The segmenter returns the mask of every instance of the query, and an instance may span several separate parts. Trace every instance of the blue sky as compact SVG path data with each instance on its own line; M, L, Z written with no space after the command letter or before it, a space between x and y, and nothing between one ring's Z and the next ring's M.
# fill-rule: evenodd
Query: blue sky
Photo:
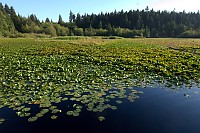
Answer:
M152 8L155 10L167 10L172 11L175 7L176 11L183 11L183 10L196 12L200 9L199 4L200 6L200 0L92 0L88 1L84 0L0 0L0 2L4 4L6 3L10 6L13 6L17 13L18 13L23 16L27 16L31 14L35 14L40 20L44 20L48 17L54 21L58 21L58 17L60 13L64 21L68 21L69 12L71 9L74 14L78 13L82 14L87 13L91 14L92 13L100 13L101 11L106 12L110 12L115 10L115 9L120 12L122 8L125 11L140 9L140 10L145 9L146 6L149 6L150 10Z

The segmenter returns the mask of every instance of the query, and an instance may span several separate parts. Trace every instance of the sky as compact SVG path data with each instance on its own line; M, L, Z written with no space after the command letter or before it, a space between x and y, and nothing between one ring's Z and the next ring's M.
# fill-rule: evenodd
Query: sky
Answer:
M59 21L58 20L58 16L61 15L64 21L68 21L70 9L75 14L79 13L82 15L86 13L90 14L93 13L97 14L101 12L110 12L115 11L115 9L118 11L125 10L123 11L135 10L139 9L140 10L145 9L147 5L151 10L152 8L156 11L159 10L163 11L164 10L172 11L175 9L177 12L185 10L187 12L197 12L200 8L200 0L89 0L36 0L0 0L0 2L4 5L5 3L9 5L9 6L13 6L16 12L23 16L27 17L28 15L35 14L40 20L44 20L48 17L51 21L51 19L55 22Z

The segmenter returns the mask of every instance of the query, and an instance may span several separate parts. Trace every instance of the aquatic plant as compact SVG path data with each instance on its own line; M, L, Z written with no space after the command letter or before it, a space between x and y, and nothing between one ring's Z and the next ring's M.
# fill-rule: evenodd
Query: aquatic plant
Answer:
M5 120L2 118L0 118L0 124L2 124Z
M51 119L57 119L57 117L58 116L55 115L51 116Z
M199 85L200 79L200 58L198 52L200 42L193 46L188 42L183 40L185 45L179 44L175 41L178 45L168 46L168 40L139 40L123 39L98 43L90 42L80 42L79 40L61 41L44 40L40 41L17 39L0 39L0 108L7 107L15 110L18 116L23 117L29 117L28 121L33 122L46 113L53 113L52 117L56 119L54 113L61 113L62 111L57 108L56 104L63 102L69 101L77 103L73 105L74 111L67 111L67 115L79 116L81 111L85 108L89 111L98 112L102 112L107 109L111 109L116 110L118 104L123 104L122 100L128 100L133 103L143 92L134 90L134 87L142 87L151 86L159 84L175 89L186 86L190 87L194 85ZM32 114L32 105L38 105L40 112L36 114ZM114 100L117 105L110 103ZM195 52L191 51L195 48ZM102 121L104 119L100 117Z
M105 117L101 116L98 117L99 121L104 121L105 119Z

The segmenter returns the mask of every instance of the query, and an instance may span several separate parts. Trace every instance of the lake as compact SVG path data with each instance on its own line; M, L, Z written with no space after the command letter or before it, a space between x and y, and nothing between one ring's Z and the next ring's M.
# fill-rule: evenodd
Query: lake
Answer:
M103 115L106 119L103 121L98 121L98 113L88 111L84 108L78 117L69 116L64 113L58 114L58 119L52 121L48 112L45 117L41 117L35 122L28 122L26 118L21 118L17 116L15 112L10 109L6 107L0 110L0 117L5 118L5 122L0 126L0 132L5 133L18 132L22 133L57 132L70 132L77 133L82 132L93 133L91 132L100 133L109 133L111 132L120 133L124 132L129 133L148 133L146 132L155 133L199 133L200 131L199 122L200 124L200 90L198 87L194 87L191 89L180 89L176 91L166 88L160 88L162 87L154 88L134 88L134 89L145 92L139 95L140 98L131 103L127 100L123 100L121 104L117 105L118 110L113 110L109 109L103 111ZM75 104L68 101L61 103L57 104L58 108L62 109L63 112L69 109L69 104ZM32 105L33 111L37 112L38 110L37 105Z
M54 38L44 39L19 39L0 39L0 125L0 132L4 133L21 132L19 133L62 132L68 132L77 133L81 132L94 133L130 133L199 133L200 114L200 88L199 84L200 72L199 56L200 40L186 39L113 39L114 40L101 38L97 39L92 38L73 40L58 40ZM193 87L190 89L185 89L186 87Z

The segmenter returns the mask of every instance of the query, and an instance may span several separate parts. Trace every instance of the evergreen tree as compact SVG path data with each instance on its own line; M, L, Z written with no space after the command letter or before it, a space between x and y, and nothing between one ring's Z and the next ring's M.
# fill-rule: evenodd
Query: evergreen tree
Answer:
M82 23L81 16L78 12L75 20L75 25L79 27L82 27Z
M9 16L10 14L10 9L8 5L6 3L4 9Z
M107 28L108 31L108 35L111 36L112 34L112 28L110 23L108 23Z
M8 10L9 8L9 12L10 14L10 9L7 4L5 9L5 6L4 9L1 3L0 4L0 36L8 36L13 34L17 32L16 31L14 25L10 16L5 10Z
M64 25L64 22L60 14L59 17L58 24L63 25Z
M48 34L52 36L75 35L115 35L127 37L131 37L141 35L148 37L198 37L200 30L200 15L199 11L186 13L185 11L181 12L177 12L174 10L170 12L166 11L154 11L152 8L150 11L148 6L143 10L131 10L127 12L122 10L118 12L117 11L104 13L102 12L98 14L88 14L80 15L79 12L76 16L71 10L69 16L69 22L65 23L62 19L61 15L59 15L59 19L57 24L54 23L47 18L46 18L45 22L41 21L33 14L27 17L23 17L16 13L13 7L9 7L6 3L4 7L0 2L0 36L8 36L17 33L17 31L23 33L44 33Z
M104 28L102 26L102 21L100 21L99 24L98 28L100 29Z
M50 23L50 22L49 18L46 18L45 23Z
M4 8L1 2L0 3L0 11L3 12L4 10Z
M15 11L13 7L11 5L10 12L10 16L12 20L17 31L22 32L22 22L21 22L19 17L17 16Z
M70 23L74 22L75 18L75 16L70 9L69 20Z

